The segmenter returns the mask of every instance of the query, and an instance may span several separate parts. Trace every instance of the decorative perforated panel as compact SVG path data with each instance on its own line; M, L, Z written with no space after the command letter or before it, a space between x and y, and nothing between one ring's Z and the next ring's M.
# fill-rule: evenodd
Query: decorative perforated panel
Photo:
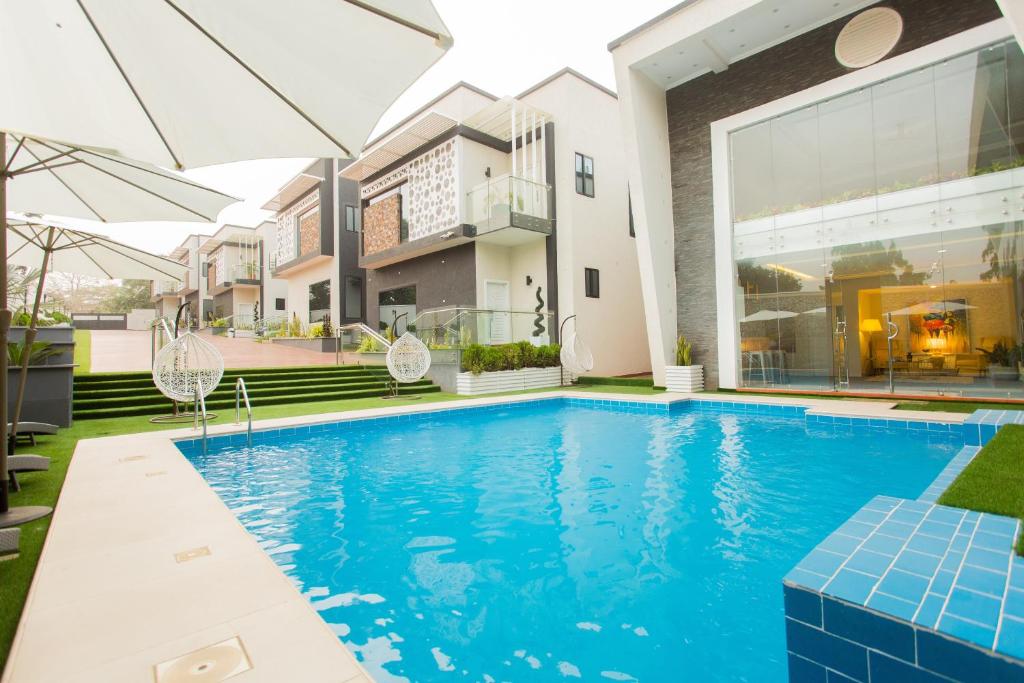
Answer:
M456 152L454 140L450 140L410 162L406 198L408 202L409 237L410 241L422 238L455 227L458 220L458 205L456 175Z

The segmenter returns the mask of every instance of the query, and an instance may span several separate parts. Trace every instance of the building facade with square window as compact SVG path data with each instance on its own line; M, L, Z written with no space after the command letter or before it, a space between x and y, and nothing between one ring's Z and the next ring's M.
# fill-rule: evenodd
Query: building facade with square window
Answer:
M558 341L560 322L576 315L568 325L594 351L595 373L610 375L640 373L649 369L634 240L630 235L627 191L615 93L567 68L513 97L496 97L466 83L456 85L371 142L341 176L359 183L360 220L345 223L360 226L362 282L349 281L353 298L357 285L364 291L365 318L370 327L401 333L413 322L419 337L442 347L468 341L489 344L525 340L540 344ZM600 298L587 296L583 275L585 267L603 270L605 282ZM617 335L606 334L608 320L616 320ZM459 328L459 341L449 338Z

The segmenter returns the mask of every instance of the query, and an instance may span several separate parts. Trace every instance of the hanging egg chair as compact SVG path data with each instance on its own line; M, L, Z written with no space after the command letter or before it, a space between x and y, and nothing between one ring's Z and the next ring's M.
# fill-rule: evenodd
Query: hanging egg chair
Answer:
M397 397L399 383L412 383L420 380L425 376L431 365L431 358L429 348L413 334L407 331L396 341L390 347L386 356L386 364L390 374L394 381L392 396Z
M191 331L187 331L161 348L155 357L152 370L153 380L159 391L169 399L178 403L194 402L197 383L203 398L207 397L219 384L224 374L224 365L222 355L214 346Z
M565 341L561 347L560 354L560 359L563 366L571 375L578 375L592 370L594 366L594 360L593 355L589 348L580 340L574 331Z

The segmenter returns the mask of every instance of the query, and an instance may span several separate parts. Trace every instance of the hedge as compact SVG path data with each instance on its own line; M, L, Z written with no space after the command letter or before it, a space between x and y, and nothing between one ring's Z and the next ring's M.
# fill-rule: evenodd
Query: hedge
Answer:
M475 374L526 368L556 367L560 365L560 346L556 344L535 346L526 340L514 343L491 346L476 344L468 346L462 353L462 365L464 369Z

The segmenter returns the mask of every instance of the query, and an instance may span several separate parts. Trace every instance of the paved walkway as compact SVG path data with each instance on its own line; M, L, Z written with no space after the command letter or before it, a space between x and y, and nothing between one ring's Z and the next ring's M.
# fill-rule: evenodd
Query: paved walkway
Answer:
M323 353L268 343L259 343L251 339L222 337L203 333L201 338L212 343L223 355L226 368L245 368L326 365L333 365L335 361L334 353ZM149 331L95 330L91 332L91 372L104 372L147 371L151 369L151 335Z

